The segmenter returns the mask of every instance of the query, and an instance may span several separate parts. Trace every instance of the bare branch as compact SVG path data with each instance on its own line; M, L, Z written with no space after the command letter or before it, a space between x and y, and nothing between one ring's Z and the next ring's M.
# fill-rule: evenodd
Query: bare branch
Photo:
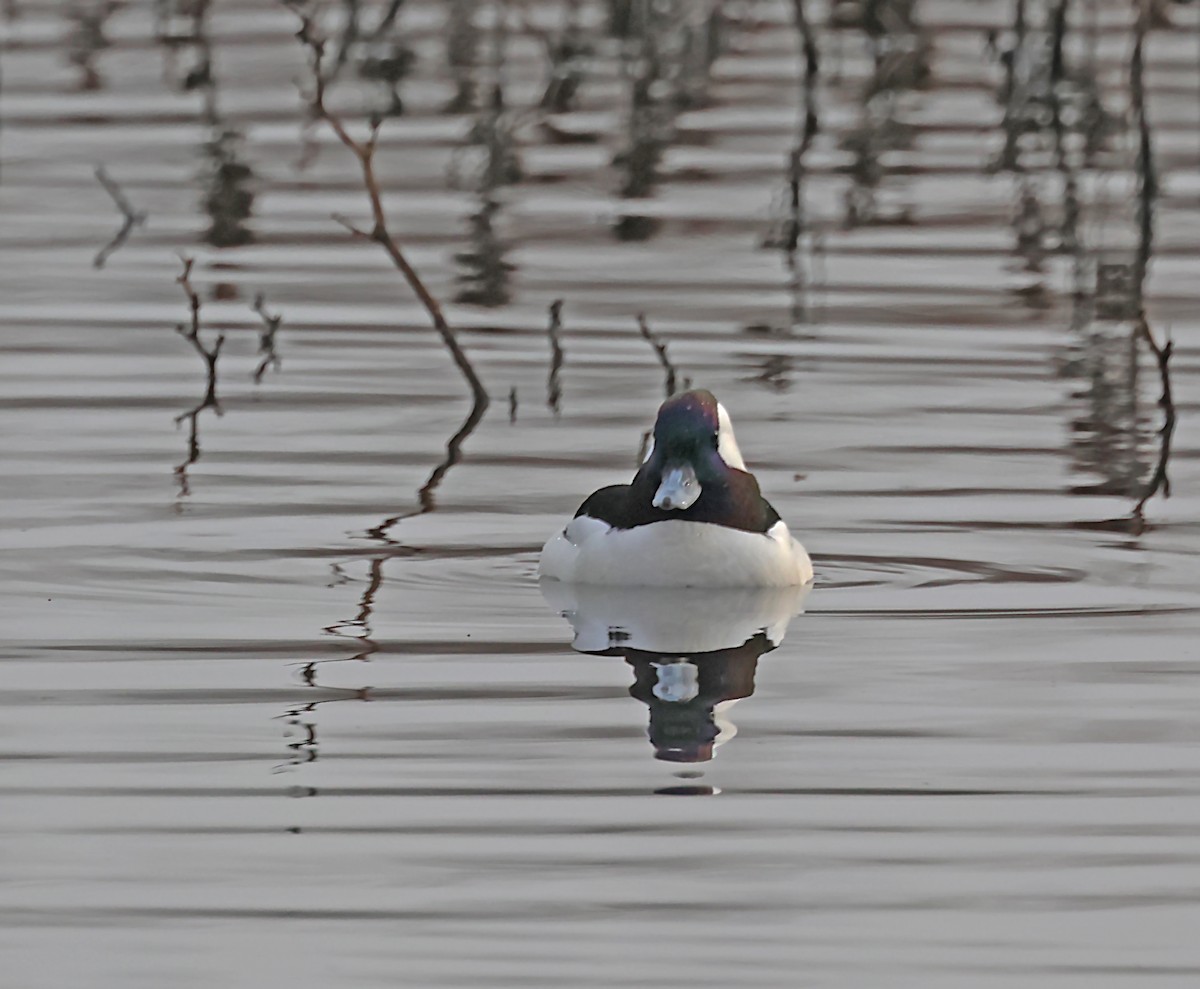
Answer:
M110 178L102 164L95 167L95 176L102 186L112 199L123 217L123 223L111 240L97 252L93 260L93 268L102 269L110 256L124 244L134 229L144 224L148 218L148 214L134 209L117 184Z
M370 240L374 239L370 232L362 230L346 217L340 214L331 214L333 220L342 226L357 239Z
M372 228L366 233L342 220L355 236L371 238L382 247L427 311L436 330L470 389L476 406L486 409L489 397L471 362L461 347L438 302L409 262L388 228L382 202L382 195L373 163L381 121L373 118L366 141L355 140L339 117L329 109L326 103L327 78L324 71L325 43L311 17L292 4L286 4L300 18L300 26L295 37L308 49L313 86L309 100L312 117L326 122L337 138L358 160L372 215Z
M221 410L217 397L217 363L226 338L224 334L219 334L211 347L206 347L200 336L200 321L201 301L191 282L191 274L194 262L192 258L184 256L181 260L183 268L177 280L187 300L190 316L188 324L178 324L175 329L193 348L204 361L207 375L205 392L199 403L191 409L175 417L175 425L189 422L189 434L186 458L173 470L180 483L180 498L190 495L188 469L200 458L200 447L198 434L198 417L204 410L211 408L220 416Z
M642 336L653 348L665 373L665 391L668 398L675 394L677 383L677 369L668 356L666 343L650 330L644 315L640 312L637 316L638 325Z

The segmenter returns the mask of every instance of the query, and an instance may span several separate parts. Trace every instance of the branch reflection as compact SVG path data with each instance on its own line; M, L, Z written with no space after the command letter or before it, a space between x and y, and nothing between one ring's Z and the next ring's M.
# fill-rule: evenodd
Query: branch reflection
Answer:
M306 687L323 688L319 676L321 669L331 663L343 664L368 661L382 648L374 636L372 620L379 594L385 582L384 564L390 559L412 555L415 551L391 537L391 533L403 520L429 513L437 509L435 493L452 467L462 460L462 446L480 424L488 405L486 396L477 396L465 420L447 441L445 454L416 493L417 507L408 512L387 517L364 534L380 545L367 556L368 568L365 583L352 617L326 626L324 632L353 643L355 651L352 655L335 659L309 661L301 668L300 679ZM320 743L317 710L320 705L337 701L370 699L370 686L364 685L352 694L334 699L325 699L290 708L282 717L288 727L288 734L300 739L287 744L292 756L281 770L318 760ZM354 582L343 564L333 564L333 587ZM315 791L301 789L303 795L314 795Z

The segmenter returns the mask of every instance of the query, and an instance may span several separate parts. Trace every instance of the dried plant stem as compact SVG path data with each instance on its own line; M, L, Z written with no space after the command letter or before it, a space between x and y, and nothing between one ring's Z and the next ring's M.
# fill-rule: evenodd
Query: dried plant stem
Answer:
M358 160L371 209L372 225L368 231L356 226L344 217L334 217L357 238L374 242L381 246L429 314L435 329L470 388L475 406L486 410L489 396L446 318L438 301L409 262L388 228L374 161L381 122L379 118L372 119L366 140L360 141L352 136L343 121L326 106L326 79L323 69L326 42L315 33L315 27L310 17L297 11L301 19L301 26L296 36L309 51L313 81L310 107L314 117L327 123L339 140Z
M113 200L123 218L123 224L108 243L98 251L93 260L93 268L102 269L110 256L124 244L134 229L144 224L148 217L147 213L134 209L117 184L109 177L102 164L95 167L95 176L101 185Z
M668 398L675 394L678 374L677 369L668 356L666 343L650 330L644 314L640 313L636 316L641 335L651 346L655 352L665 374L665 393Z
M560 373L564 364L565 356L560 337L563 300L559 299L550 304L548 334L551 350L551 361L547 384L547 404L557 417L560 413L560 405L562 394Z
M1140 315L1135 324L1135 332L1138 338L1144 342L1155 358L1159 373L1161 393L1158 403L1164 414L1164 422L1159 431L1160 441L1159 457L1154 471L1146 483L1133 511L1135 519L1142 519L1145 504L1157 493L1161 491L1164 498L1170 498L1171 487L1167 469L1171 450L1171 443L1176 423L1176 410L1173 400L1169 364L1173 351L1173 342L1169 340L1160 345L1155 338L1144 315Z

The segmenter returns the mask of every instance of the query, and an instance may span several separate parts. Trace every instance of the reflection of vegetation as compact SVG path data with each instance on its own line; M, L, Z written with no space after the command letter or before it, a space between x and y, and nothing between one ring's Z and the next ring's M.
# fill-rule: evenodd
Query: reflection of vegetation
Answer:
M539 31L527 22L526 28L536 34L544 46L547 62L546 82L539 104L540 108L551 113L565 113L573 108L576 95L583 81L588 61L595 53L595 47L588 39L579 19L579 0L568 0L564 13L564 23L558 32Z
M253 235L246 223L252 213L255 195L252 185L254 178L253 170L239 156L240 132L222 129L214 132L214 137L203 146L206 165L202 206L211 221L204 240L216 247L238 246L253 241Z
M794 0L794 20L804 67L801 105L795 142L788 158L784 207L764 241L763 247L781 250L788 273L791 306L789 331L810 319L808 289L820 244L819 233L810 229L805 200L805 186L807 175L806 157L818 132L817 90L820 69L819 52L813 27L808 17L804 0Z
M105 32L109 18L123 6L121 0L75 0L67 7L66 16L71 25L67 40L67 58L79 72L79 89L92 92L103 87L103 80L95 63L97 56L112 45ZM15 6L7 9L9 20L15 16Z
M217 87L213 72L212 44L208 32L208 18L212 0L156 0L156 40L162 47L167 59L166 71L173 84L182 92L200 91L204 99L203 120L211 126L215 125L217 117ZM190 53L192 61L180 76L176 70L176 59L180 52Z
M660 48L661 18L654 15L651 3L630 3L631 12L624 35L622 67L629 84L629 102L626 117L626 132L623 146L612 161L619 171L619 194L625 198L641 198L649 194L658 183L661 157L671 137L673 111L666 99L662 81L664 70Z
M469 219L469 248L453 255L460 268L458 280L462 287L455 298L457 302L488 307L502 306L510 300L509 279L516 267L505 259L509 246L498 237L493 221L501 208L495 199L484 198Z
M446 34L446 58L455 86L455 94L447 108L447 112L466 112L473 106L475 97L475 78L481 34L475 20L481 0L449 0Z
M253 379L256 384L260 383L267 369L273 367L277 372L282 368L282 362L276 348L276 337L282 323L282 315L271 315L266 309L264 296L260 293L256 297L252 310L259 315L263 323L263 329L260 333L257 353L260 357L260 361L253 375Z
M514 121L506 108L502 76L507 36L502 21L493 27L492 49L494 78L487 103L479 112L467 139L480 155L475 180L478 205L469 218L469 247L454 255L460 269L458 280L462 287L456 298L459 302L488 307L501 306L510 300L509 278L516 267L507 261L508 245L497 233L496 226L501 213L500 190L521 180L522 168L517 149Z
M1046 78L1050 89L1041 97L1053 135L1056 167L1063 176L1063 203L1058 234L1059 249L1074 255L1073 345L1064 373L1082 382L1074 396L1084 407L1072 422L1072 445L1077 469L1100 480L1073 487L1076 493L1117 495L1135 500L1128 525L1140 529L1146 503L1157 494L1170 496L1168 465L1176 419L1170 376L1171 343L1158 344L1145 316L1145 286L1154 240L1154 213L1158 190L1151 128L1146 110L1144 46L1149 17L1144 6L1138 14L1129 80L1132 138L1136 151L1133 163L1138 189L1131 226L1135 234L1134 247L1101 251L1085 242L1079 221L1083 210L1076 173L1080 166L1068 149L1081 148L1086 161L1109 135L1113 118L1099 103L1090 66L1084 74L1074 71L1063 55L1062 40L1067 28L1064 3L1050 19ZM1153 357L1157 371L1157 404L1162 412L1162 425L1156 428L1144 410L1148 395L1140 374L1144 349ZM1023 134L1041 134L1029 124L1031 113L1005 115L1020 122ZM1021 143L1010 139L1014 151L1004 161L1019 168ZM1019 24L1018 41L1031 35L1029 28ZM1019 50L1010 53L1013 65L1022 62ZM1095 273L1090 284L1084 273ZM1071 78L1085 82L1066 85Z
M761 358L760 370L748 379L764 386L773 391L780 392L787 391L791 385L791 376L794 370L794 359L786 354L769 354Z
M359 600L354 618L325 627L324 632L355 643L356 651L353 656L326 660L312 660L303 666L300 676L304 686L318 690L325 689L318 679L320 669L331 663L367 662L380 648L378 642L372 638L371 620L375 605L375 599L383 583L383 557L375 557L370 562L367 581ZM287 763L276 768L278 772L317 761L320 753L320 734L317 713L320 706L335 701L352 700L369 701L371 688L366 686L345 692L340 698L317 700L290 708L281 716L286 727L285 736L297 739L286 744L290 754ZM334 564L335 584L349 584L351 580L340 565ZM307 789L299 792L307 796L315 795L317 791Z
M1090 163L1119 128L1117 118L1105 109L1093 58L1076 64L1067 59L1065 44L1068 28L1069 2L1061 0L1046 10L1044 21L1039 27L1030 23L1025 0L1015 4L1010 40L1003 46L994 34L988 44L1004 66L1004 80L998 97L1004 108L1004 146L992 167L998 170L1021 171L1024 146L1032 141L1035 145L1054 128L1063 126L1081 138L1084 161ZM1089 39L1094 51L1095 37Z
M303 667L302 678L306 686L318 688L318 670L326 663L366 662L381 648L373 633L371 621L377 597L385 581L384 564L391 559L410 555L411 551L392 538L391 531L404 520L429 513L436 509L435 493L451 468L461 460L463 444L480 424L488 403L476 401L464 421L447 441L445 454L416 493L417 507L413 510L385 518L366 532L366 536L381 545L368 559L368 578L358 602L356 613L352 618L326 627L325 632L355 642L356 650L352 656L331 660L312 660ZM315 761L318 756L319 737L316 710L324 701L319 700L289 710L283 717L290 730L300 735L300 740L287 744L292 753L289 766ZM347 695L346 699L370 700L370 687L362 687ZM349 583L350 579L341 565L334 565L335 584ZM515 390L510 396L510 415L515 415Z
M862 107L859 125L842 138L842 146L854 156L848 170L852 183L845 197L845 223L850 227L867 224L912 222L908 211L902 207L886 211L879 205L879 190L887 174L882 158L886 153L911 147L915 129L900 119L899 110L904 94L925 84L930 72L931 47L927 31L919 24L915 11L915 0L866 0L856 4L841 3L834 12L833 23L840 28L855 27L865 32L872 61L872 74L861 94Z
M411 71L416 59L415 52L395 39L375 43L363 54L358 66L358 73L361 78L379 83L386 89L388 105L384 113L393 116L403 114L404 106L400 91L401 84Z
M609 32L620 40L621 72L628 85L628 102L620 147L612 160L618 174L618 194L627 200L651 196L661 179L660 168L663 155L673 138L676 115L682 110L705 103L711 71L720 49L722 20L719 3L701 5L677 0L613 0L609 5ZM659 225L651 219L633 214L619 216L614 231L620 240L645 240L656 232Z
M107 173L103 166L97 166L95 170L96 178L114 202L122 216L122 225L106 245L98 251L93 260L93 268L100 269L104 267L109 257L124 244L133 230L147 221L147 214L143 211L135 210L118 185Z
M481 422L486 406L476 403L472 407L463 423L447 441L445 456L435 467L425 482L417 491L418 509L390 517L368 531L368 536L398 546L387 534L403 520L432 512L436 507L435 495L446 475L452 467L462 460L462 446Z
M203 169L200 177L203 185L200 206L210 222L203 239L215 247L237 246L251 242L254 236L247 223L252 214L255 197L253 168L243 160L240 147L243 138L241 132L223 123L218 104L219 88L214 66L213 47L209 32L209 17L212 6L211 0L157 0L157 40L169 57L168 71L179 91L199 93L202 99L201 117L210 133L202 148ZM181 76L174 72L174 62L179 52L190 52L192 61Z
M547 404L557 418L559 414L562 391L560 379L561 370L564 364L565 356L561 343L561 315L563 300L554 300L549 308L548 336L551 349L551 360L547 383ZM511 417L515 419L515 388L511 396Z
M388 0L372 28L364 27L362 0L341 0L341 30L328 66L328 77L331 82L347 64L352 64L359 78L378 85L385 91L387 104L377 112L384 117L403 114L403 102L400 87L411 71L416 61L415 53L399 37L397 23L406 0Z
M1065 368L1067 374L1079 380L1080 386L1073 396L1082 403L1084 411L1072 421L1072 443L1076 469L1084 473L1099 476L1101 480L1073 487L1075 493L1133 496L1139 489L1145 465L1142 455L1146 424L1140 412L1138 386L1136 341L1097 326L1084 338L1075 357Z
M1168 466L1176 420L1170 373L1173 343L1158 344L1144 317L1137 316L1129 336L1094 332L1067 373L1082 380L1083 387L1074 397L1083 401L1086 412L1074 421L1072 442L1077 470L1100 476L1100 481L1073 487L1074 493L1115 495L1136 500L1131 517L1140 523L1146 503L1157 494L1170 497ZM1155 403L1162 413L1162 424L1156 428L1143 410L1146 399L1140 377L1141 351L1143 347L1150 352L1156 366L1158 397Z

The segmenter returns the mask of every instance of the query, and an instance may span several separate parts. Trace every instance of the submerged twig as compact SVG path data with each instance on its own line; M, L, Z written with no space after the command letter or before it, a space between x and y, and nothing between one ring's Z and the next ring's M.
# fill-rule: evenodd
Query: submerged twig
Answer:
M517 417L518 405L518 395L516 386L511 386L508 397L509 419L509 423L515 423Z
M474 405L473 413L481 417L488 404L489 396L443 313L441 305L409 262L388 228L374 161L382 119L376 117L371 120L367 139L361 141L353 137L340 117L328 108L325 101L327 80L324 74L325 42L317 33L312 18L292 6L302 21L297 37L310 53L313 88L310 98L310 108L314 117L327 123L338 139L357 158L371 210L373 224L369 230L364 230L342 217L334 217L357 238L375 242L382 247L427 311L436 330L471 391Z
M253 310L263 321L264 329L260 332L258 354L262 357L252 377L256 384L260 383L267 369L272 366L277 372L281 369L282 361L276 349L276 335L282 323L282 315L271 315L266 309L264 295L260 292L255 299Z
M110 256L124 244L134 229L144 224L148 218L147 212L135 210L118 185L107 173L103 165L97 165L94 171L95 177L112 199L123 218L122 225L108 243L98 251L93 260L93 268L102 269Z
M644 315L640 313L636 316L641 335L653 348L665 373L665 393L668 398L675 394L677 381L677 369L668 356L666 343L650 330Z
M1140 315L1135 322L1135 332L1138 338L1144 342L1154 356L1158 368L1161 388L1161 393L1158 403L1164 414L1163 424L1159 430L1160 442L1159 454L1155 469L1146 483L1132 513L1134 518L1141 521L1145 504L1160 491L1165 499L1170 497L1171 487L1167 469L1171 450L1171 443L1176 423L1176 412L1172 393L1169 364L1173 351L1173 343L1170 339L1160 345L1155 338L1144 315Z
M551 350L551 361L547 384L547 404L557 417L560 413L560 403L562 395L560 373L564 363L565 355L560 341L562 298L551 303L549 310L548 334Z

